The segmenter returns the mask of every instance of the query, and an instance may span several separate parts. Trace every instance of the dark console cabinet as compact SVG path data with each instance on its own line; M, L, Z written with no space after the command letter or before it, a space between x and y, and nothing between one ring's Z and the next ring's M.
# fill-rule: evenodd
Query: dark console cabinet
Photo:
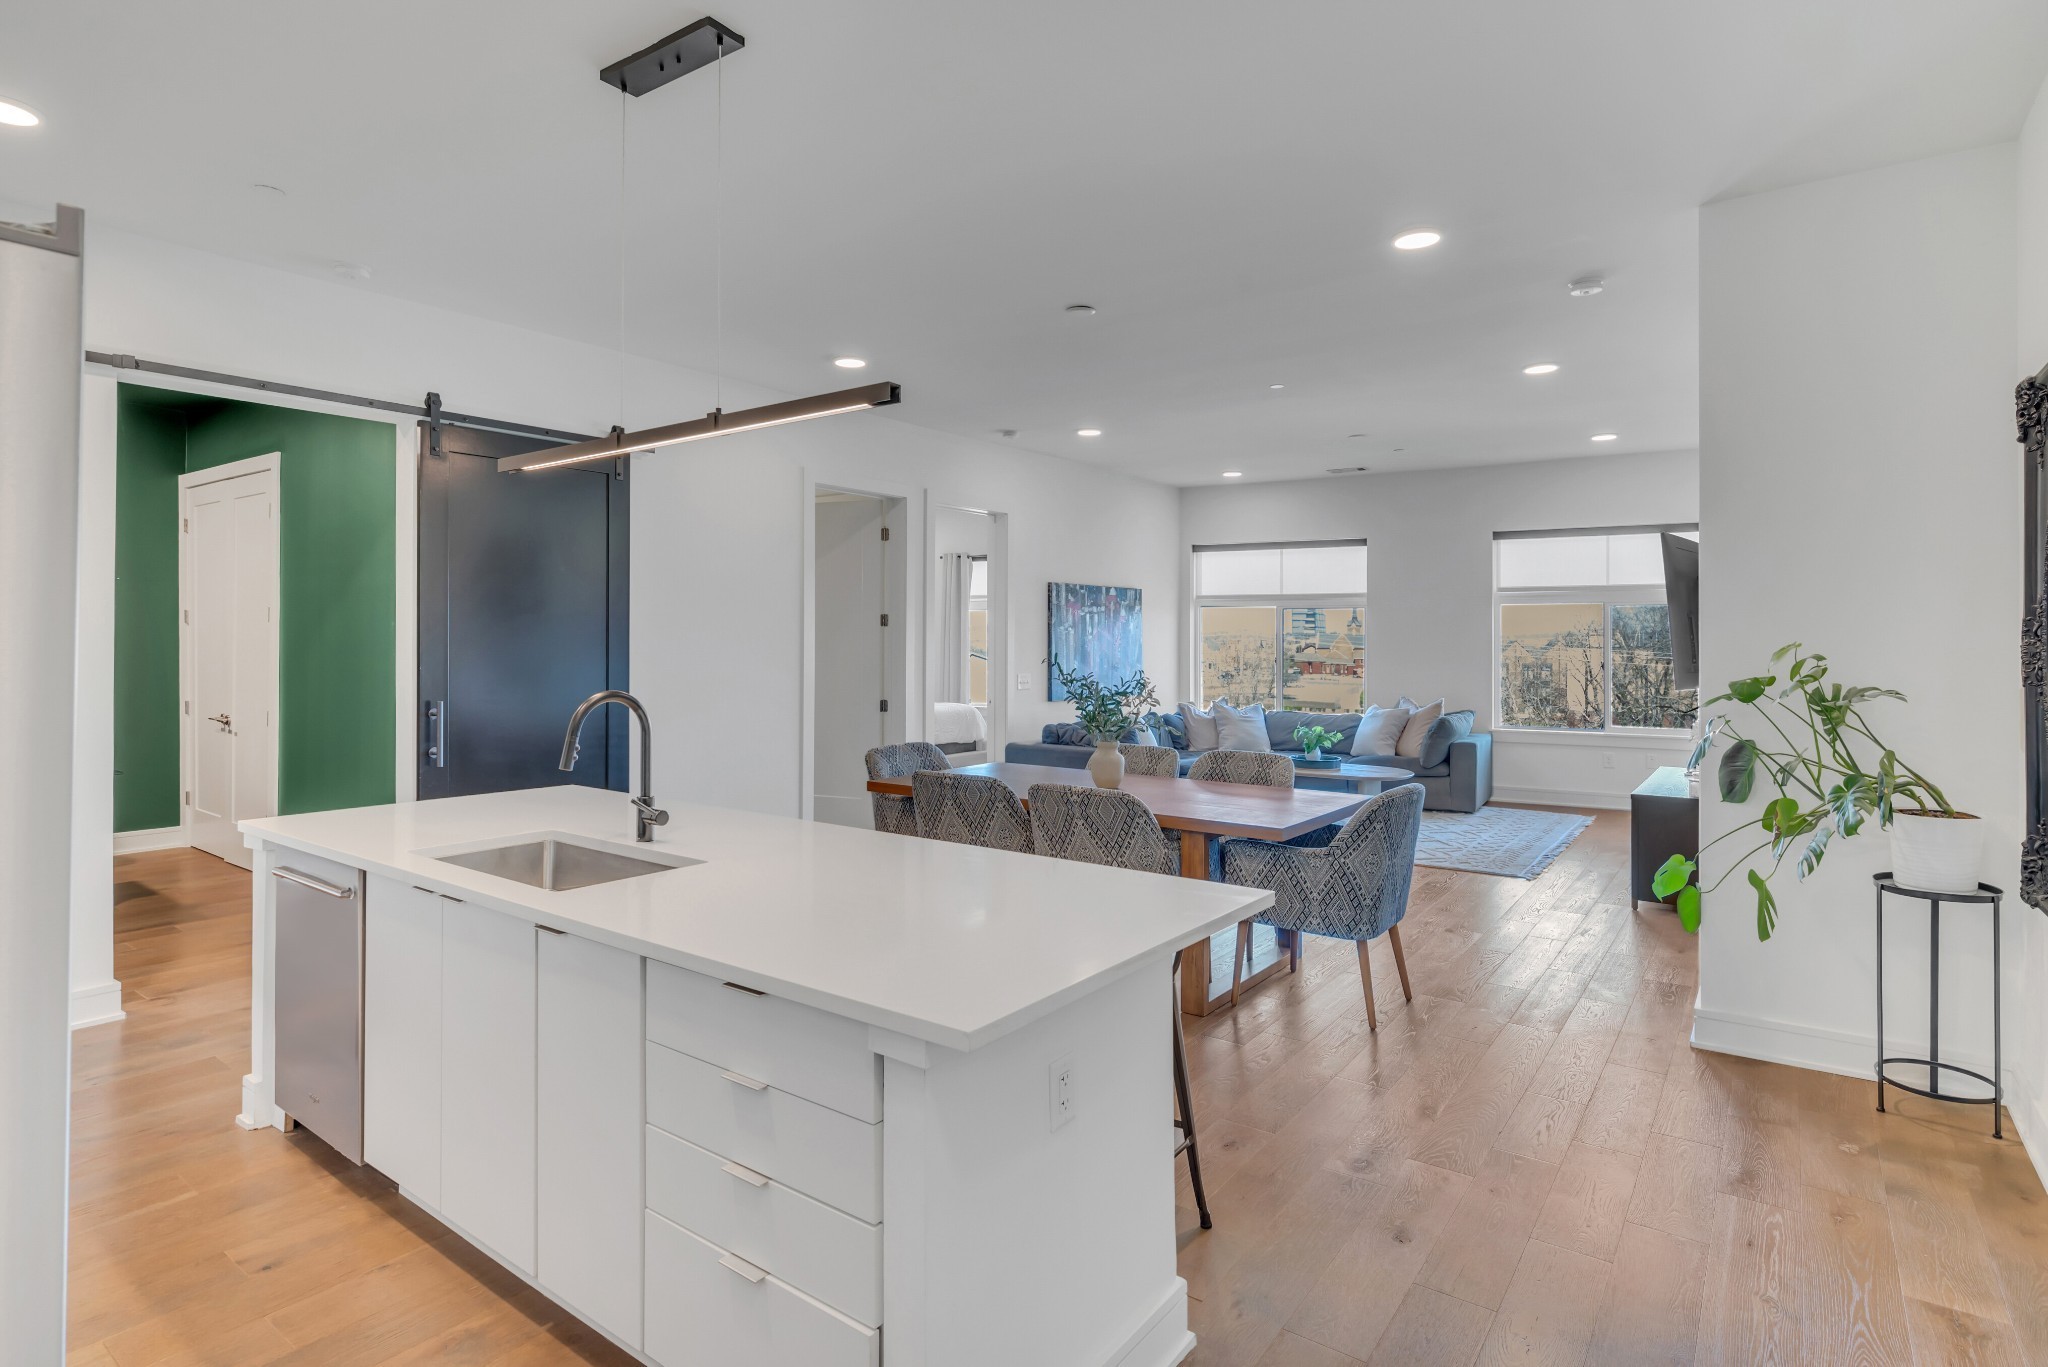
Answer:
M1657 869L1674 853L1696 859L1699 851L1699 806L1682 767L1660 767L1631 793L1631 858L1630 881L1631 905L1661 901L1650 888Z

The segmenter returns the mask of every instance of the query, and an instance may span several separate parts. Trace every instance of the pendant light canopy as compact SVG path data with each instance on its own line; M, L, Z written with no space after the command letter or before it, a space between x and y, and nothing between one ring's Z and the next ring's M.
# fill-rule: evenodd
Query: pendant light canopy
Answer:
M535 471L619 458L631 453L900 403L901 387L894 382L879 382L729 413L717 407L704 417L629 433L618 427L605 437L502 458L498 462L499 473ZM745 39L715 19L707 17L602 70L599 77L628 96L642 96L706 64L721 64L725 55L745 45ZM722 205L718 247L720 384L722 390ZM623 237L621 243L621 350L623 356L624 270ZM719 159L722 164L722 67L715 67L721 72L718 125ZM621 123L621 158L622 174L621 223L624 219L623 188L624 127Z

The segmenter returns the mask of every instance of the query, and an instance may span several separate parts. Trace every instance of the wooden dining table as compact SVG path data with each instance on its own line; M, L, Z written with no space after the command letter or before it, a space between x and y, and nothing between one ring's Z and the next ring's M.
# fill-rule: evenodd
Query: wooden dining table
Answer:
M1212 842L1218 838L1244 836L1276 841L1290 839L1346 819L1372 797L1372 793L1262 786L1126 774L1118 788L1143 802L1163 829L1178 837L1180 876L1201 879L1209 878ZM1000 779L1027 805L1032 784L1097 787L1086 769L1007 763L989 763L958 767L954 772ZM1185 1013L1201 1017L1230 1001L1229 973L1186 971L1190 962L1214 967L1207 939L1182 952L1181 1002ZM1288 966L1292 932L1281 931L1276 940L1276 950L1263 963L1256 959L1243 985L1247 988ZM912 795L912 780L907 777L869 780L869 792L901 796Z

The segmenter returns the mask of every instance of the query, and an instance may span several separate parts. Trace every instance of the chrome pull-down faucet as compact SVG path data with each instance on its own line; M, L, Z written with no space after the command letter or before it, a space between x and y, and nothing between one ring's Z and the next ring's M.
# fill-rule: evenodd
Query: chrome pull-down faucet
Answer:
M594 694L578 706L569 722L563 745L559 766L562 771L572 771L580 753L579 734L587 715L598 707L608 703L618 703L628 708L638 720L640 729L640 793L633 801L636 817L636 842L647 843L652 841L654 827L668 823L669 813L655 806L651 791L651 728L648 716L642 704L628 692L609 690Z

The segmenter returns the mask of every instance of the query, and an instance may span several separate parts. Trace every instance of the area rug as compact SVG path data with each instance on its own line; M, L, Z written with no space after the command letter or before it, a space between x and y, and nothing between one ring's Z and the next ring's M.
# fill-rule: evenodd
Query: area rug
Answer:
M1487 806L1472 814L1425 811L1415 862L1421 865L1528 879L1536 878L1592 821L1588 817L1557 812L1494 806Z

